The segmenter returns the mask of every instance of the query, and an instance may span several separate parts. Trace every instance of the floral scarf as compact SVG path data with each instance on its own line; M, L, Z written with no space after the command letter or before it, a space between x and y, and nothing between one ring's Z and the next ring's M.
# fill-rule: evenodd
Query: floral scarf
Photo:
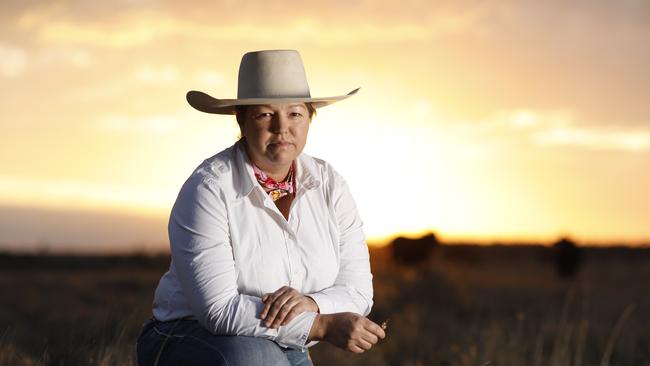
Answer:
M277 182L269 176L253 163L254 174L257 180L267 193L268 193L274 202L281 198L295 192L295 160L291 165L287 178L281 182Z

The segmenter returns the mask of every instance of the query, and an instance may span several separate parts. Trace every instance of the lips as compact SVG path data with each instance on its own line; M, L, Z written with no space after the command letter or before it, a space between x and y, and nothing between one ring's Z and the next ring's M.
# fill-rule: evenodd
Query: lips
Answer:
M270 145L277 147L283 147L291 145L291 143L286 141L279 141L275 142L271 142Z

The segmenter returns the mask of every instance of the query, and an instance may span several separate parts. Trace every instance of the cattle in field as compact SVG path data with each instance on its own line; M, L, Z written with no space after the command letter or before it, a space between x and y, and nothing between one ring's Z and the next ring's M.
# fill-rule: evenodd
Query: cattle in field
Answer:
M558 275L563 278L571 278L576 274L580 266L582 259L582 254L581 250L574 242L567 238L562 238L553 245L554 262Z
M392 252L392 256L395 262L402 264L417 264L426 261L431 255L434 249L438 245L438 241L434 233L431 233L420 238L415 239L411 239L403 237L398 237L391 242Z

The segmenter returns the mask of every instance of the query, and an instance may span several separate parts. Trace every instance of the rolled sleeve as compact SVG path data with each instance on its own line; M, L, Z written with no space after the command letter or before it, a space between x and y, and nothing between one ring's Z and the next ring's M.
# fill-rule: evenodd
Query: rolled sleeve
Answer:
M304 351L317 342L307 343L310 331L317 314L313 312L304 312L299 315L290 322L290 323L279 328L279 332L276 341L280 346L297 349Z
M313 293L307 295L315 301L318 307L321 314L331 314L336 312L336 306L332 301L331 297L324 293L319 292Z

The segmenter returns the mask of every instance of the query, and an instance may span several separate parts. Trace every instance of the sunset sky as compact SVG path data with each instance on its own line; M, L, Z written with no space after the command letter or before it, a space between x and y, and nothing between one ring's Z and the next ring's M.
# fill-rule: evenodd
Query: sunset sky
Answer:
M317 1L298 4L291 1L245 1L168 2L146 1L2 1L0 13L0 248L45 247L49 250L152 249L167 246L166 220L181 184L202 160L233 144L239 132L233 117L205 114L190 108L184 97L187 90L202 90L218 98L235 98L239 60L246 51L281 48L298 49L302 55L313 97L341 95L361 86L357 96L320 110L312 125L305 153L328 160L349 182L370 240L434 230L445 240L513 241L528 240L550 242L566 234L581 242L634 244L650 241L650 2L644 0L536 1Z

